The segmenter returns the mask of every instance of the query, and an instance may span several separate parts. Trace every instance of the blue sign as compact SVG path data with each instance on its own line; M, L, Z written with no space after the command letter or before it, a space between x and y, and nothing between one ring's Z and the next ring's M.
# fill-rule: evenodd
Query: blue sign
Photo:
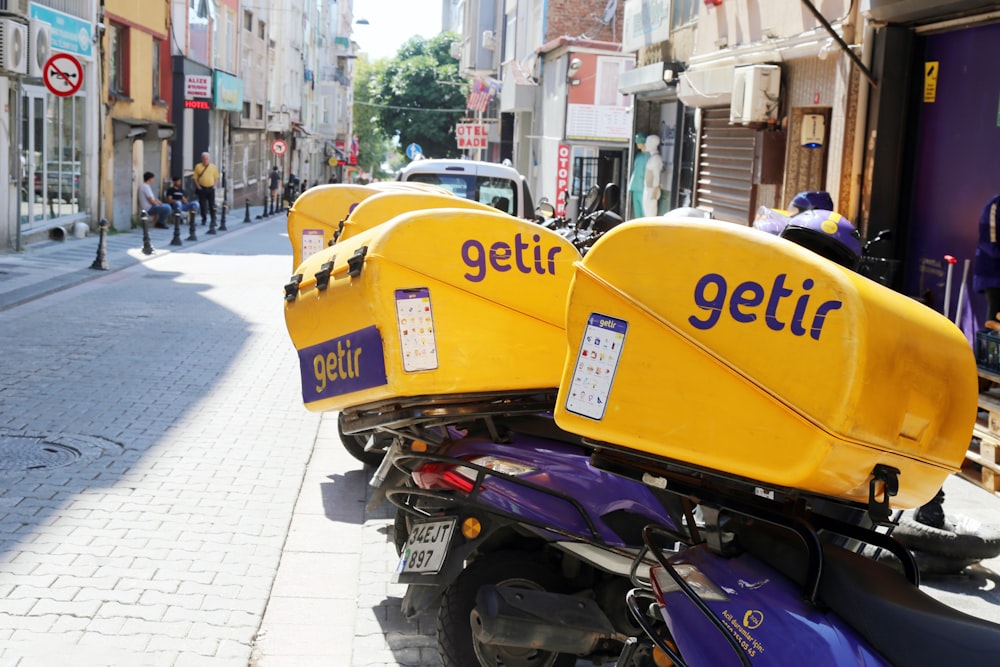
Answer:
M214 76L213 106L215 109L229 111L241 111L243 102L243 80L226 73L216 70Z
M387 384L382 339L376 327L371 326L298 351L300 363L303 402L307 404L324 399Z
M90 22L32 2L29 9L29 18L49 24L51 35L51 50L71 53L89 60L93 58L93 30Z
M420 145L415 143L412 143L407 146L405 154L408 158L412 160L417 159L418 156L422 156L422 149Z

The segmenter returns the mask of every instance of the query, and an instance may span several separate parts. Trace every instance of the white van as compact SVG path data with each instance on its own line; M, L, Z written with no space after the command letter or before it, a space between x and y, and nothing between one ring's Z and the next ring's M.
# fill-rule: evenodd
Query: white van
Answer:
M525 178L512 167L496 163L457 159L423 159L412 162L399 172L397 180L427 183L443 187L461 197L487 204L520 218L533 219L535 214L533 202Z

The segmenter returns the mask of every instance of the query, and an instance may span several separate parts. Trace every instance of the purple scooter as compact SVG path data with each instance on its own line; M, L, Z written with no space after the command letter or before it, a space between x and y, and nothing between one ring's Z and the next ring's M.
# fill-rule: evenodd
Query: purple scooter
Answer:
M411 482L385 490L387 498L401 510L397 529L409 536L405 542L396 542L402 553L396 582L409 584L402 608L410 618L439 601L438 646L445 666L504 665L508 667L572 665L580 655L598 662L614 662L627 638L642 631L629 617L623 598L631 586L628 574L642 546L642 527L655 522L679 531L686 522L682 500L639 482L594 468L589 461L591 451L579 437L559 430L548 415L493 419L450 432L453 439L422 455L419 441L394 459L395 468L406 471Z
M634 573L633 580L642 585L627 594L628 605L646 636L630 638L616 664L620 667L668 663L680 667L777 666L795 665L860 667L954 665L971 666L1000 664L1000 625L964 614L925 595L919 588L919 576L912 555L894 539L872 527L870 508L760 488L719 477L703 476L614 451L596 452L594 465L649 482L665 485L682 495L698 497L705 521L688 538L667 526L648 526L643 530L646 553L657 560L647 578ZM858 552L862 543L890 551L902 564L903 574ZM652 600L663 618L655 620L647 614ZM687 548L676 551L676 540L687 542Z

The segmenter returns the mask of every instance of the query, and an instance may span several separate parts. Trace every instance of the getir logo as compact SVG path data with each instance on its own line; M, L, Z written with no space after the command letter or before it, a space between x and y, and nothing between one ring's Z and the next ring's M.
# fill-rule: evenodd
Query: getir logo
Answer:
M762 317L767 327L774 331L788 330L795 336L809 335L813 340L819 340L826 320L831 313L842 308L843 302L836 300L816 301L810 291L816 286L812 278L803 279L800 292L786 286L787 274L777 274L769 288L754 281L745 281L738 284L730 291L726 279L718 273L711 273L703 276L696 284L693 295L695 305L704 312L700 315L692 315L688 319L691 325L700 330L712 329L725 314L738 323L752 323Z
M516 233L511 242L497 241L487 247L479 240L471 239L464 242L461 248L462 260L471 271L464 274L465 278L471 282L481 282L491 270L501 273L515 269L524 274L536 273L542 275L556 273L555 257L563 249L559 246L543 247L540 234L533 234L529 242L521 233Z
M298 351L304 404L327 398L387 384L381 336L375 327L371 326Z

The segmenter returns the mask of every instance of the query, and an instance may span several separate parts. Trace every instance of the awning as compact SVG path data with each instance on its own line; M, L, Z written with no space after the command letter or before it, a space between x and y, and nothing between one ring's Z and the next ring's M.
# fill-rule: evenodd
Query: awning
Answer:
M335 156L341 159L348 159L348 152L337 147L334 141L328 140L324 141L328 157L333 157Z
M112 117L114 123L113 127L114 141L120 141L130 138L134 140L141 138L163 140L171 139L175 132L175 125L160 120L124 117Z
M302 137L311 136L313 133L310 129L300 122L292 120L290 123L292 131L296 136Z

